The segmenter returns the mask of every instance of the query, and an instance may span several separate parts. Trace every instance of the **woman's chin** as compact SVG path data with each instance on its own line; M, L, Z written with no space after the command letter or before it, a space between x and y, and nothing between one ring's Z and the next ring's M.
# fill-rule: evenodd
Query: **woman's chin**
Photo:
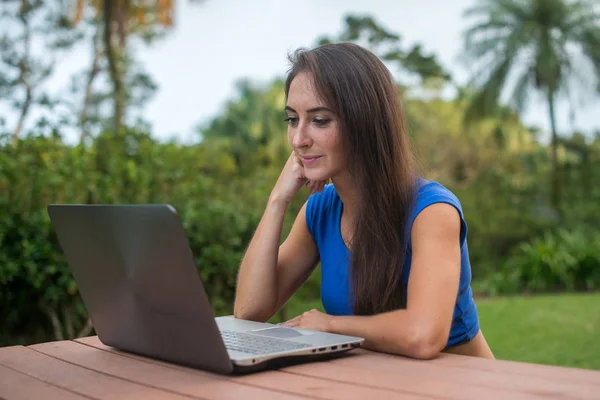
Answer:
M309 180L315 182L324 181L329 179L330 175L329 174L318 171L309 171L305 169L305 177Z

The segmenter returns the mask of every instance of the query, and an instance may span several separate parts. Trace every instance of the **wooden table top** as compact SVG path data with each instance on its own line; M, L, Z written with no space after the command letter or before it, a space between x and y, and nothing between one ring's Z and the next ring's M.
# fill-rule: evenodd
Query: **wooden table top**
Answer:
M315 362L241 376L223 376L121 352L105 346L94 336L81 339L0 348L0 398L8 400L29 399L207 399L377 399L534 399L547 398L600 399L600 371L503 361L444 354L433 360L424 361L371 352L361 349L351 351L344 357L326 361Z

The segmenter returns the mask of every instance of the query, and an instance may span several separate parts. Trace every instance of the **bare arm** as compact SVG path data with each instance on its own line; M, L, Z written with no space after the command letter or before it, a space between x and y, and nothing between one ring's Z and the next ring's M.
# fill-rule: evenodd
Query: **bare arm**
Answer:
M369 316L354 316L332 317L315 311L306 313L292 321L288 325L317 329L322 328L331 332L361 337L365 338L364 347L379 351L405 355L417 358L431 358L444 349L448 339L460 276L460 219L456 209L447 204L436 203L423 210L416 219L413 225L411 234L412 246L412 261L406 309Z
M314 268L318 260L318 250L307 228L305 220L306 203L298 214L290 233L283 244L279 246L284 216L287 206L286 202L275 200L270 200L252 240L241 263L238 279L234 312L236 318L262 321L266 321L277 312L308 277Z
M280 246L281 235L284 217L289 204L300 188L305 184L314 193L323 189L325 181L317 182L307 181L302 164L292 151L271 193L263 216L241 263L238 278L234 308L234 314L236 318L260 321L266 321L271 318L308 276L318 260L318 251L305 222L306 203L297 216L290 232L284 243Z

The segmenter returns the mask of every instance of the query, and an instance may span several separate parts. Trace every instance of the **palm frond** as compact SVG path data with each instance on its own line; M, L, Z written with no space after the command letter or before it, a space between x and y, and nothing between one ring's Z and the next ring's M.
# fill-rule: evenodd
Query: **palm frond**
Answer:
M499 9L519 20L525 21L530 20L532 16L529 7L531 3L530 1L508 0L494 0L493 2L498 5Z
M465 122L468 123L490 114L497 110L498 106L498 101L512 64L513 57L507 57L497 64L495 68L480 89L471 100L465 114Z
M467 9L463 13L463 19L472 18L479 22L471 28L473 32L466 31L467 35L487 30L498 27L514 25L525 19L519 16L523 13L519 12L513 13L503 6L502 2L497 0L482 0L479 4Z
M515 0L486 0L483 5L478 6L483 10L487 11L487 20L475 24L465 31L464 36L464 42L465 54L468 59L475 60L485 58L492 54L498 57L502 58L501 53L508 51L509 43L521 42L525 43L529 40L525 35L529 25L526 21L518 16L527 12L526 8ZM512 14L512 9L520 9L521 13Z
M600 75L597 74L591 59L584 54L581 48L576 52L570 52L571 62L568 63L563 71L564 76L561 80L561 85L558 93L559 97L567 99L572 107L576 99L577 104L582 105L588 100L595 98L595 93L588 89L595 88L600 80Z
M600 27L595 27L583 30L580 37L580 44L581 44L583 53L588 57L592 64L594 68L596 75L597 80L600 80ZM600 84L598 84L596 90L600 93Z
M475 6L466 10L463 15L476 18L464 33L464 54L476 69L470 84L479 89L467 110L466 119L470 120L496 111L502 92L508 83L516 82L508 102L519 111L525 108L531 91L535 88L561 96L582 91L583 86L595 86L600 90L600 10L594 6L600 5L599 0L557 0L552 2L544 0L480 0ZM575 85L574 77L585 78Z
M486 34L493 34L499 32L497 31L503 32L506 30L510 30L514 28L516 22L512 21L495 19L490 19L486 21L479 23L473 26L466 30L463 34L465 38L472 38L481 33Z
M510 102L519 113L524 110L528 100L531 89L533 85L533 75L529 69L526 69L519 78L516 83L515 88L511 97Z
M525 25L520 25L513 30L510 34L502 38L492 38L488 43L488 39L483 39L478 42L471 44L470 49L467 49L467 53L472 55L476 61L478 59L484 61L488 58L492 59L491 66L485 67L487 70L494 69L493 65L502 63L505 58L513 58L518 56L525 49L528 44L527 32L529 27ZM484 68L480 73L486 73Z
M495 36L497 37L483 38L478 40L474 40L464 45L466 46L467 52L468 57L475 60L479 59L484 58L491 53L496 54L504 52L508 38L504 36Z
M469 17L475 15L488 15L492 12L500 10L505 10L510 12L511 14L520 15L527 10L529 1L515 0L478 0L476 4L466 9L463 13L463 17Z
M472 6L468 8L462 13L462 17L465 18L476 16L478 15L489 16L494 8L494 4L488 0L480 0L477 4Z
M600 2L578 1L573 3L568 3L566 6L565 25L562 27L565 32L568 32L575 28L589 27L600 23L600 10L594 10L594 6L600 4Z

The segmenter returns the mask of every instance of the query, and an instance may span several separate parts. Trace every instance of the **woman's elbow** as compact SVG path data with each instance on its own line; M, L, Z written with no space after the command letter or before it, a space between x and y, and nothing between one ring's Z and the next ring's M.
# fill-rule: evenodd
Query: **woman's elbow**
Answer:
M257 312L253 312L246 307L242 306L239 306L235 305L234 307L233 316L237 319L256 321L260 319L260 317Z
M409 357L425 360L429 360L435 358L445 347L447 340L447 335L439 330L429 329L415 329L412 335L407 351Z
M267 322L273 313L265 312L262 310L236 303L234 306L233 315L236 319L240 319L259 322Z
M248 309L247 305L244 304L240 301L236 299L235 303L234 301L233 315L235 318L240 319L250 320L251 314Z
M418 359L425 360L429 360L435 358L441 351L444 347L435 346L425 342L421 343L418 343L411 348L409 356Z
M237 319L245 319L245 320L249 319L248 316L248 315L242 307L236 305L235 307L234 305L233 316Z

